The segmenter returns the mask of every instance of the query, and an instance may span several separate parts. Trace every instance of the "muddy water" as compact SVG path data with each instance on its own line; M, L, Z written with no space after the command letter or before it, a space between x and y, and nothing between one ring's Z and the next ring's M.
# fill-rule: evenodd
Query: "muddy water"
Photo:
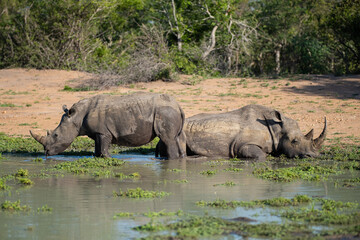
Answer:
M230 172L224 170L230 167L229 163L219 163L197 159L192 159L181 161L167 161L142 155L118 155L113 157L125 159L126 164L119 170L125 174L137 172L142 176L138 179L98 178L90 176L66 174L62 176L46 178L31 178L35 183L30 187L23 187L13 184L10 192L4 191L0 192L0 204L6 200L13 201L20 200L22 205L29 205L32 210L27 213L14 213L0 212L0 239L131 239L147 235L131 229L134 227L149 222L149 218L145 217L127 218L113 218L116 213L123 212L143 213L151 211L181 211L201 215L207 212L212 215L225 218L248 217L260 222L275 221L282 221L278 217L272 216L267 209L248 209L240 208L228 210L198 207L195 202L201 200L212 201L217 199L232 200L251 200L278 197L284 197L291 198L298 194L306 194L310 196L321 196L335 200L348 201L357 201L360 197L360 189L335 188L333 182L310 182L276 183L256 178L251 173L251 162L231 166L243 169L239 172ZM15 173L19 168L28 169L31 175L51 165L56 161L71 161L78 157L59 156L53 157L41 163L32 162L33 157L27 156L5 155L5 159L0 161L0 176ZM153 190L171 192L170 196L157 199L131 199L119 197L113 197L113 191L124 190L139 187L145 190ZM51 213L38 213L36 209L46 204L53 209ZM209 176L200 173L207 170L217 171L215 175ZM229 187L220 185L230 180L237 185ZM179 183L172 180L188 180L188 183Z

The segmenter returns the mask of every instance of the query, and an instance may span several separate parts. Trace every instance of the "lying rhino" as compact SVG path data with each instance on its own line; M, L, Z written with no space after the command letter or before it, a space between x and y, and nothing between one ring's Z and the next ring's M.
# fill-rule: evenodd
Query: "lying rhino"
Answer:
M319 150L326 137L326 118L323 131L318 138L313 139L313 129L306 135L302 134L296 121L286 117L278 111L259 105L248 105L237 110L225 113L215 114L200 114L186 119L184 127L184 133L180 137L180 144L186 145L188 155L213 156L247 158L252 158L264 160L267 154L271 154L277 156L284 154L288 157L315 157L319 155ZM166 158L165 148L161 141L157 145L156 154Z
M65 113L62 117L61 121L57 128L46 136L40 136L30 131L30 133L37 141L43 145L47 156L54 155L64 151L73 141L78 136L86 135L95 140L95 156L100 157L100 156L109 157L108 149L111 143L126 146L139 146L148 143L157 136L161 139L164 144L166 155L171 159L182 157L186 154L186 148L181 148L178 137L182 133L183 125L185 120L184 113L176 101L171 97L165 94L138 93L133 95L123 96L118 96L100 95L79 101L72 106L70 110L63 106Z

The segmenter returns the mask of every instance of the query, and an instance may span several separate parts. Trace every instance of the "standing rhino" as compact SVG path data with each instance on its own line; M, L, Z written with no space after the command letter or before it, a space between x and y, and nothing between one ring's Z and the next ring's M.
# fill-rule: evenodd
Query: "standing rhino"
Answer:
M237 110L225 113L215 114L199 114L185 120L184 131L180 137L180 144L184 145L186 141L187 155L213 156L247 158L253 158L263 160L266 158L266 154L271 154L277 156L284 154L288 157L315 157L319 155L319 150L326 137L326 117L324 128L322 132L318 138L313 139L313 129L306 135L302 134L296 121L286 117L278 111L259 105L248 105ZM156 153L165 158L166 154L163 143L160 141L157 146Z
M30 131L30 133L37 141L43 145L47 156L54 155L64 151L73 141L78 136L86 135L95 140L95 156L100 157L100 156L109 157L108 149L111 143L126 146L139 146L148 143L157 136L161 139L164 144L166 155L171 159L182 157L186 154L186 149L181 147L179 143L179 136L182 132L185 119L183 111L175 100L171 97L165 94L138 93L133 95L123 96L118 96L100 95L82 100L76 103L68 110L65 105L63 107L64 113L58 127L46 136L40 136Z

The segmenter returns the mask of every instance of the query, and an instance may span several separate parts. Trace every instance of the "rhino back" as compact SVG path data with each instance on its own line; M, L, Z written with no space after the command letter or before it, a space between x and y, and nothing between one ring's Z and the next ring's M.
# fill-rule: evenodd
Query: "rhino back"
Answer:
M92 104L89 105L88 111L84 118L83 128L85 133L90 137L97 133L104 134L112 134L113 142L125 146L141 145L150 142L154 137L154 131L153 124L155 111L157 107L168 106L177 106L170 98L164 100L162 96L158 94L153 94L139 93L126 96L113 96L99 95L94 98Z
M236 141L237 147L240 147L244 144L252 144L262 146L266 152L271 151L272 145L272 140L263 115L269 115L272 111L271 109L257 105L249 105L242 108L229 112L217 114L201 114L193 116L187 119L184 128L187 138L186 142L191 151L197 154L208 156L218 155L231 157L233 151L231 148Z

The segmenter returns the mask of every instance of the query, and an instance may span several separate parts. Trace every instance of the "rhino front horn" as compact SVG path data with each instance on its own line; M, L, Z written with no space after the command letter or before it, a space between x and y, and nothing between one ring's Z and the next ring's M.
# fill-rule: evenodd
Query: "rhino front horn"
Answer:
M314 140L314 144L317 149L320 149L321 146L325 140L327 131L327 123L326 118L325 116L324 127L322 132L319 136L319 137Z
M40 135L33 133L30 129L30 133L33 138L37 141L44 146L45 146L45 140L44 136L40 136Z

